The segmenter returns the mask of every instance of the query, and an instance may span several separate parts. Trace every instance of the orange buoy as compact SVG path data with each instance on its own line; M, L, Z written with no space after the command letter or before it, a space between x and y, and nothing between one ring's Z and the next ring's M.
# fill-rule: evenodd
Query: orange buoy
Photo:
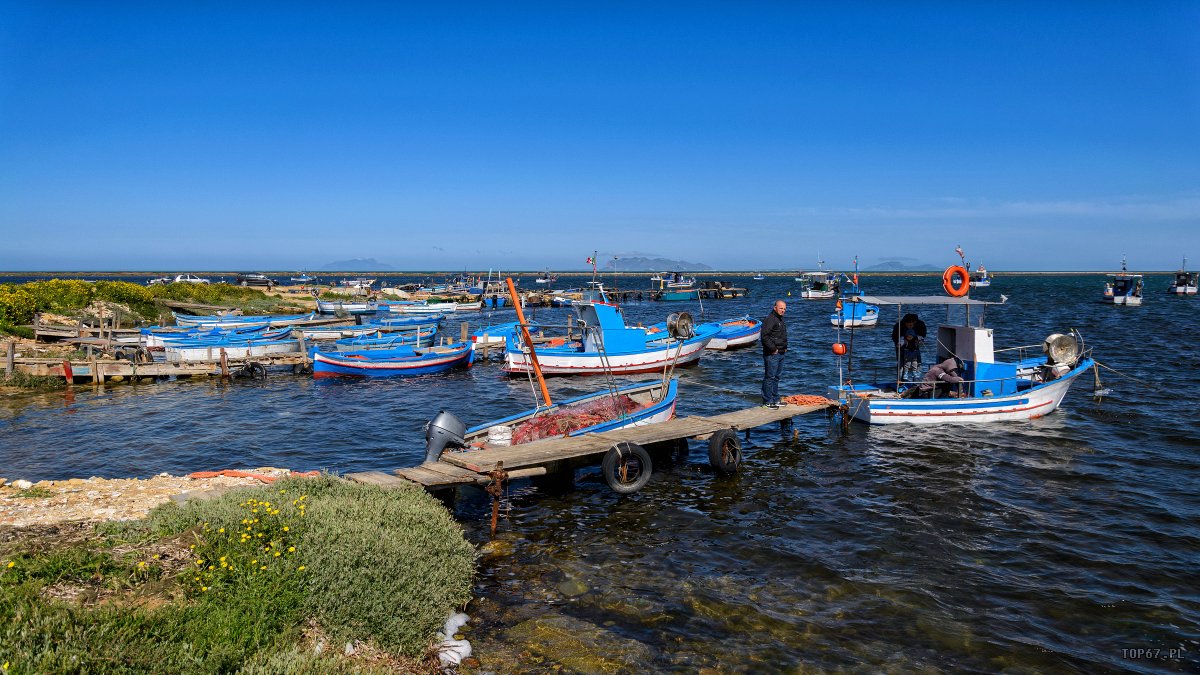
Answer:
M946 269L943 275L943 286L946 293L952 297L963 297L967 295L969 291L969 276L967 270L961 266L951 266ZM958 282L957 287L955 283L956 278Z
M847 348L846 344L842 343L833 343L832 348L833 354L841 356L847 354Z

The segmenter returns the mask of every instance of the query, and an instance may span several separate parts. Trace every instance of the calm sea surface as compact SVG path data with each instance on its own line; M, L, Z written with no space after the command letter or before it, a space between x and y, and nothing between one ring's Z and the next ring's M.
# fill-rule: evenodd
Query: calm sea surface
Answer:
M900 670L1007 672L1194 671L1200 667L1200 450L1194 392L1200 390L1200 300L1166 297L1167 275L1148 276L1146 305L1127 309L1099 304L1102 276L1003 276L972 297L1010 300L987 311L998 347L1037 344L1049 333L1080 329L1099 361L1131 377L1100 371L1110 394L1095 402L1091 376L1078 380L1058 412L1033 422L933 428L855 426L842 436L820 414L797 418L795 440L770 427L752 433L742 473L719 479L707 468L705 444L693 441L687 461L661 468L644 491L624 499L608 490L595 472L581 474L575 490L550 494L520 480L511 486L494 555L482 558L469 636L486 669L509 671L717 671ZM422 461L422 423L444 407L473 425L533 405L528 381L505 378L494 363L445 376L406 380L321 380L279 372L262 381L175 381L104 388L77 387L72 402L60 393L0 398L0 475L12 478L124 477L267 465L341 472L399 467ZM755 349L705 355L699 366L681 371L680 415L722 412L756 402L762 363ZM787 319L791 338L782 387L788 393L821 393L836 376L829 302L792 299ZM705 319L765 314L772 300L798 288L791 278L735 281L752 289L749 299L703 303ZM854 356L863 370L885 372L894 310L885 309L881 327L855 333ZM472 541L485 543L489 501L474 489L461 491L456 510ZM878 294L936 294L940 280L928 277L866 277L866 291ZM669 311L701 311L698 303L626 304L631 321L659 322ZM562 397L603 387L600 379L551 379L552 394ZM536 319L558 323L566 310L538 309ZM945 312L927 307L920 312L932 330Z

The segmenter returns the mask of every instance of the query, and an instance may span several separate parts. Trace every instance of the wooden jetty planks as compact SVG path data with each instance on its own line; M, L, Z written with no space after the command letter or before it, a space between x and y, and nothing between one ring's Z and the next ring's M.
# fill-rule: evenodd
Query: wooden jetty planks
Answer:
M402 478L388 473L377 471L370 471L368 472L348 473L344 475L344 478L358 483L376 485L384 487L395 487L408 484L408 482Z
M504 469L509 470L542 465L553 462L572 459L605 452L618 442L627 441L645 445L712 433L730 425L701 417L686 417L648 425L580 436L550 439L507 447L444 453L441 460L479 473L490 471L499 462L503 462Z
M819 410L826 409L826 405L815 405L801 406L787 405L775 409L763 407L748 408L705 418L711 421L720 423L727 427L739 429L748 429L768 424Z

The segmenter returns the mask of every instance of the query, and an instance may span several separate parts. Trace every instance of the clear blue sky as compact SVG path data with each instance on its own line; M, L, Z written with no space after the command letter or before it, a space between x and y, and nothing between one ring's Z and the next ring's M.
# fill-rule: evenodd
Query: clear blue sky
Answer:
M772 3L671 4L379 3L47 3L0 3L0 269L299 269L364 256L405 268L582 268L585 256L651 254L742 269L811 267L818 255L843 268L856 253L867 266L889 256L947 265L957 243L995 269L1094 269L1115 267L1124 252L1135 269L1173 269L1186 252L1200 265L1200 3Z

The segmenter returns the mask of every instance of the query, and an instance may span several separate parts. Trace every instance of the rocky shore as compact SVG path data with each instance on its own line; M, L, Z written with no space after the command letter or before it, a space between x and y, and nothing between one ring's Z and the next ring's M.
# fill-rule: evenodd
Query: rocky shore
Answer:
M266 467L244 472L229 472L249 475L219 475L208 477L175 476L164 473L145 479L74 478L65 480L47 480L36 482L0 478L0 528L21 528L79 522L92 522L136 520L143 518L155 507L173 500L201 499L216 496L236 487L262 485L264 481L291 474L285 469Z

